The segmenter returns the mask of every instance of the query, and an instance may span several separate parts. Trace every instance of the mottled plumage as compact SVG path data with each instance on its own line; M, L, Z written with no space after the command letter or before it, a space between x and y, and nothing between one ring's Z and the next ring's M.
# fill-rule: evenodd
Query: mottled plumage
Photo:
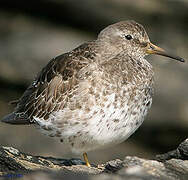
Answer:
M152 103L153 85L153 71L151 65L143 58L148 54L158 54L176 59L182 61L184 59L166 54L164 50L150 43L150 41L143 27L134 21L123 21L107 27L99 33L97 40L86 43L69 52L52 59L42 70L20 99L13 113L5 117L2 121L14 124L27 124L34 123L47 135L60 138L61 142L65 144L75 153L83 153L88 151L113 145L124 141L141 125ZM88 166L87 157L85 153L84 157Z

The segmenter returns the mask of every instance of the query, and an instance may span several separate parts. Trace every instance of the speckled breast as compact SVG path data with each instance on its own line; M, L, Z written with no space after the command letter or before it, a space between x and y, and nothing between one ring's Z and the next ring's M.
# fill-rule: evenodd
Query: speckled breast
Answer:
M140 68L137 66L132 66L127 69L122 66L117 66L117 62L115 65L108 68L108 65L102 67L103 69L98 68L98 71L93 72L92 77L79 83L79 87L75 93L75 95L69 100L69 104L62 110L51 113L48 120L44 121L36 117L35 120L44 131L44 133L50 136L59 137L63 143L67 144L74 153L79 153L101 148L115 144L117 144L125 140L141 125L148 110L152 102L153 86L153 72L149 63ZM139 70L139 73L134 73Z

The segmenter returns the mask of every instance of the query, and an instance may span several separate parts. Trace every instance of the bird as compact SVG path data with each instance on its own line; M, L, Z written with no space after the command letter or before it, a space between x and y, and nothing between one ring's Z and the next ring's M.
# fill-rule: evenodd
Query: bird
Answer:
M154 54L168 57L184 63L184 59L168 52L152 43L151 42L143 26L133 20L126 20L109 25L100 32L95 40L84 43L69 52L60 55L52 59L38 74L34 80L16 103L14 111L3 118L1 122L18 125L29 124L33 124L43 133L51 137L55 137L59 139L63 146L67 146L73 153L79 154L83 154L85 163L89 168L91 165L88 159L87 153L96 149L107 148L123 142L133 134L143 122L146 115L152 104L154 78L154 74L152 66L145 58L146 55Z

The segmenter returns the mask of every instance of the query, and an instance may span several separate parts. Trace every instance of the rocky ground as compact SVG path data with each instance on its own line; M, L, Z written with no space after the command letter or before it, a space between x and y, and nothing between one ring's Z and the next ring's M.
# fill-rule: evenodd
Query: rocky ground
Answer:
M113 180L111 179L120 180L124 179L129 180L188 180L188 139L186 139L174 150L167 153L161 155L157 155L155 159L150 160L132 156L127 156L122 160L118 159L112 160L103 164L97 165L93 165L89 168L83 164L85 163L79 159L64 159L49 157L34 156L29 154L26 154L14 148L10 147L0 147L0 176L2 179L19 178L26 180L40 179L41 180L66 179L99 180Z

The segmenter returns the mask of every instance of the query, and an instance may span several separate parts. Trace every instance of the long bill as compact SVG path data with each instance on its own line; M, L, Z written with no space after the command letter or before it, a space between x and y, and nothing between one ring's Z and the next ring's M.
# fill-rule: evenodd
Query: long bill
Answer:
M185 62L185 61L184 59L180 57L167 52L163 49L155 45L150 42L150 44L149 42L146 50L146 53L151 54L155 54L171 58L181 62Z

